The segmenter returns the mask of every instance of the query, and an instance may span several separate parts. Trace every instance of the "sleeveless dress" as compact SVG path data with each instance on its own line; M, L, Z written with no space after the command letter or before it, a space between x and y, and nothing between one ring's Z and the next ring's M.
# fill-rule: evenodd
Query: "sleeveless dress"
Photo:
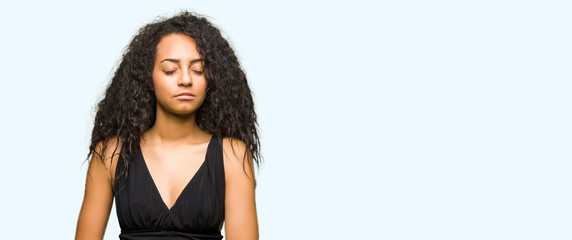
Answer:
M137 146L137 151L133 160L129 163L128 174L118 178L120 171L116 171L116 177L114 194L118 219L121 229L120 239L135 239L139 240L156 239L194 239L199 240L223 239L220 229L224 220L224 207L225 181L221 138L213 136L208 144L206 158L195 174L179 195L171 209L164 203L145 163L139 143ZM117 164L117 169L122 169L124 163L120 159Z

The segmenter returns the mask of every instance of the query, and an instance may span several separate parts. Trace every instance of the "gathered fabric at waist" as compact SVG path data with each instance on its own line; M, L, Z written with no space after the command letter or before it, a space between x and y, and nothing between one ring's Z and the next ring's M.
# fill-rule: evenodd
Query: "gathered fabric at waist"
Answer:
M119 238L123 240L144 240L161 239L184 240L220 240L224 237L218 232L212 233L199 233L201 234L177 231L161 230L145 230L147 231L127 232L121 232Z

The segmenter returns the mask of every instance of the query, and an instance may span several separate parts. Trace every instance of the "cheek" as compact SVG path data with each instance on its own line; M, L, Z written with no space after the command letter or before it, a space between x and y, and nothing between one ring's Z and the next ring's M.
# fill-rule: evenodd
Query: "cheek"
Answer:
M208 81L204 78L201 79L201 80L197 82L197 88L201 90L200 91L204 94L206 93L206 90L208 86Z
M157 72L158 71L153 71L152 78L152 84L151 86L153 91L155 91L155 94L158 95L163 92L169 87L167 87L168 83L168 79L162 74Z
M157 87L160 77L157 71L158 70L154 70L152 74L152 78L151 85L152 90L155 91L155 89L157 89L158 85Z

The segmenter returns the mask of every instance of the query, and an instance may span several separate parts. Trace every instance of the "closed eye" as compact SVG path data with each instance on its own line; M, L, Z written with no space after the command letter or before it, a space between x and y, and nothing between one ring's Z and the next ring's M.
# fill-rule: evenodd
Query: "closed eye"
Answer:
M203 74L203 71L193 70L193 72L200 75Z
M167 75L171 75L177 70L172 70L174 71L165 71L163 72Z

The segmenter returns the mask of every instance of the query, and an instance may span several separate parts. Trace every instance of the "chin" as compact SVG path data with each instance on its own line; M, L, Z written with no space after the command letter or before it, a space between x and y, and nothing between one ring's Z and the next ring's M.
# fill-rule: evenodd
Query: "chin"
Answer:
M194 110L186 110L172 111L173 114L180 115L190 115L195 113L196 111L196 109L192 109Z
M187 102L186 104L182 104L178 103L179 104L158 105L158 109L157 110L162 112L165 114L179 115L181 116L193 114L200 108L200 105L194 104L190 104Z

